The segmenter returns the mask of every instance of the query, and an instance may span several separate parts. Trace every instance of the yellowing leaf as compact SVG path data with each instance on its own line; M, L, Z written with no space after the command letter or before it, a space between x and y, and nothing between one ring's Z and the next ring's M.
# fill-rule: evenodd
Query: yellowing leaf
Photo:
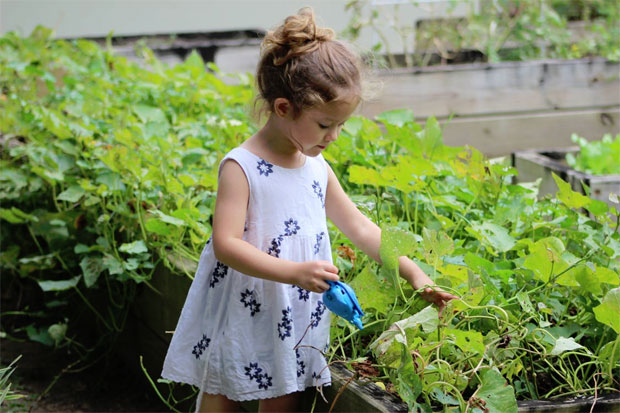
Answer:
M569 183L565 182L554 173L552 171L552 176L558 186L559 190L556 195L558 199L570 208L581 208L586 206L591 203L591 199L579 193L572 190Z

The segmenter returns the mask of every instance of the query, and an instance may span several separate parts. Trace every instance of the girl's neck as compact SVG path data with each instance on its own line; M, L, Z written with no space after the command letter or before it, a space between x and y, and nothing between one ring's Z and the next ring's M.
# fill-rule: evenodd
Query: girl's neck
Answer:
M249 150L269 162L287 168L296 168L302 166L305 161L305 156L287 137L281 126L272 114L269 118L264 126L254 135L244 142L241 146Z

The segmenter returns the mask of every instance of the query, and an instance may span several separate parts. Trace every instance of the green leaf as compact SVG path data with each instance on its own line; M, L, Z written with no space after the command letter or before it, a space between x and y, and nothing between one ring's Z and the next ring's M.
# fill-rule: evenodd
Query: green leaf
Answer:
M383 123L389 124L401 127L406 123L413 122L414 118L413 112L409 109L398 109L384 112L376 116L375 119Z
M597 320L602 323L610 327L618 334L620 334L620 286L607 292L600 304L592 309Z
M414 315L399 321L394 324L398 325L402 331L420 326L424 332L428 333L432 332L436 330L438 325L439 319L438 311L434 307L429 305Z
M86 192L81 186L77 185L72 185L64 191L60 193L57 197L57 199L66 201L74 203L79 201L83 197Z
M379 253L384 266L390 269L394 270L398 269L398 260L400 256L406 256L413 253L416 249L417 243L415 236L411 233L397 228L384 226L381 233L381 243Z
M140 105L135 105L133 108L134 113L138 116L143 123L151 122L155 122L168 123L168 120L164 113L160 108L146 105Z
M385 280L380 277L371 270L371 265L367 265L349 284L356 292L359 302L366 308L373 308L382 314L387 314L389 306L393 304L393 289L386 285Z
M579 193L572 190L569 183L565 182L554 173L552 171L552 176L556 183L559 189L556 195L558 199L570 208L581 208L586 206L591 203L591 199Z
M110 275L122 274L124 270L123 271L123 266L122 262L115 257L109 254L105 254L102 259L102 264L105 269L107 269Z
M175 218L169 215L163 213L162 211L158 210L153 210L152 213L157 216L160 221L176 226L183 226L187 224L181 219Z
M425 252L425 256L429 264L434 264L434 257L440 258L450 254L454 249L454 241L450 238L448 234L443 231L438 231L433 229L423 228L423 242L422 242Z
M419 312L412 316L394 323L378 337L375 341L370 344L370 348L382 363L389 364L393 361L394 351L396 343L407 343L407 337L403 334L421 327L424 332L429 333L435 331L438 325L438 313L436 309L430 305Z
M100 274L105 268L102 261L101 257L88 256L83 258L80 262L80 266L83 272L85 285L89 288L93 286L96 282Z
M401 363L397 370L397 379L395 385L399 394L408 405L410 410L413 411L418 404L417 401L418 396L422 393L423 387L422 382L418 374L416 373L411 354L406 345L401 342Z
M172 234L172 227L159 219L150 219L145 223L145 227L147 231L155 233L159 235L163 235L164 236Z
M566 351L574 350L579 348L583 348L583 346L576 342L573 338L569 337L559 337L556 341L554 346L550 353L552 355L558 355Z
M387 186L388 182L377 170L364 167L356 165L352 165L349 169L349 182L361 185Z
M559 273L568 267L568 264L560 257L565 248L561 240L554 237L547 237L536 242L530 249L530 253L523 262L523 267L532 270L537 278L545 282L548 282L550 276Z
M481 355L484 353L485 349L482 333L473 330L469 331L465 331L456 329L446 329L444 334L455 337L455 343L459 348L465 352L472 352Z
M67 290L76 286L78 282L82 275L77 276L72 278L68 280L54 281L45 281L37 280L37 282L43 291L60 291Z
M5 220L11 223L16 224L28 222L37 222L39 221L38 217L34 215L28 214L13 206L11 209L0 208L0 218Z
M517 413L518 409L513 387L509 385L496 367L494 367L485 372L482 376L482 382L476 393L476 397L485 401L485 406L487 413Z
M620 284L620 275L610 269L604 267L596 266L595 269L595 274L597 279L600 283L604 283L616 286Z
M85 253L90 251L90 248L87 246L83 244L79 243L80 244L76 244L74 248L74 253L79 254Z
M607 364L616 365L620 359L620 345L615 346L615 341L610 341L612 342L607 343L600 349L599 354L600 361ZM613 355L613 361L611 359Z
M470 227L467 229L472 231L477 237L487 248L491 252L496 251L501 253L509 251L516 244L516 240L511 236L506 228L490 222L486 221L482 222L472 222Z
M42 327L37 329L34 325L30 325L26 327L26 331L30 340L41 343L45 345L50 346L54 345L54 341L50 336L46 328Z
M126 243L122 244L119 248L120 251L123 252L130 254L137 254L141 253L148 252L148 247L147 249L146 245L143 240L139 240L131 243Z

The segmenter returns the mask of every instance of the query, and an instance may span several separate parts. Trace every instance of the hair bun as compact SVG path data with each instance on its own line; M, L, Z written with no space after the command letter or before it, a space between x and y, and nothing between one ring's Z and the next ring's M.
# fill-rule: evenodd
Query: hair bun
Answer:
M287 17L282 25L273 31L269 31L265 37L262 44L262 54L273 54L274 58L274 63L276 66L284 64L294 57L315 51L319 48L321 43L334 39L334 30L327 28L323 28L317 27L313 10L309 6L299 10L297 14Z

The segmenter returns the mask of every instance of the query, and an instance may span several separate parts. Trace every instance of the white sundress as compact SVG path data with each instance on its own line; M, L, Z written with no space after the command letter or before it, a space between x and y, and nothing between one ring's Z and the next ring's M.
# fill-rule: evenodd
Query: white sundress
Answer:
M321 351L326 351L329 345L330 315L320 295L295 286L245 275L217 261L210 239L202 251L197 271L189 291L163 365L162 377L176 382L187 383L200 388L197 409L203 392L224 395L231 400L240 401L271 398L302 390L311 386L329 385L332 379ZM270 255L297 262L316 260L332 261L325 209L325 197L327 186L327 165L321 154L313 158L307 156L303 166L292 169L271 164L246 149L239 147L230 151L220 163L220 168L226 160L232 159L241 166L248 180L250 195L243 239Z

